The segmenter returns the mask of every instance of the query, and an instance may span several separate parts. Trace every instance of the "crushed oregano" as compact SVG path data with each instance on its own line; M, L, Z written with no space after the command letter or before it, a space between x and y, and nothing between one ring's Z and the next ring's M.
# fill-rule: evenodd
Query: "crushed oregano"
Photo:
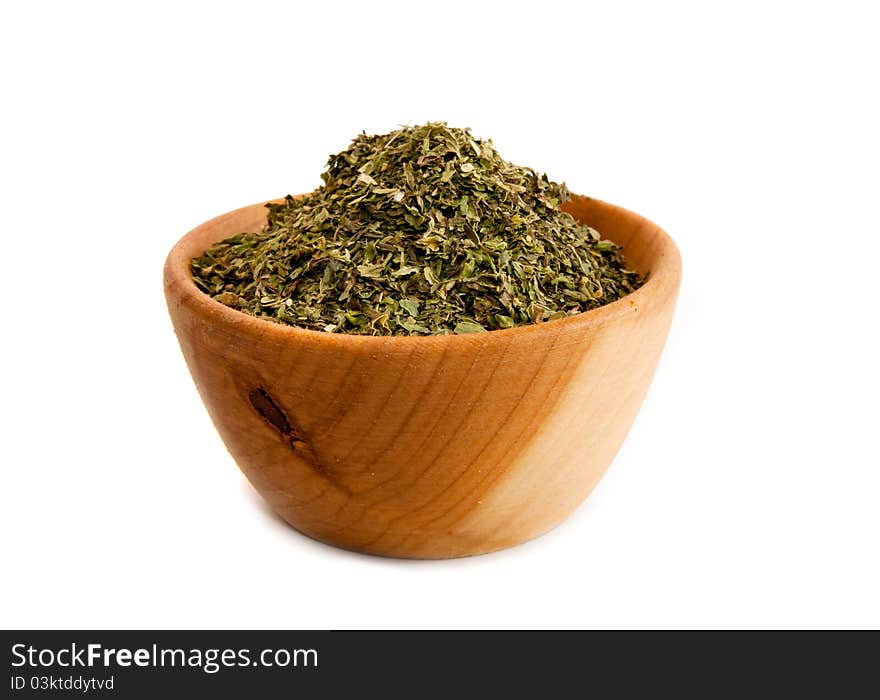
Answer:
M491 141L474 138L468 129L451 128L444 123L429 123L379 135L359 135L347 150L330 157L321 188L305 196L268 204L268 221L262 231L240 233L210 248L191 262L192 277L200 289L225 305L267 320L327 332L384 335L471 333L559 319L607 304L637 289L643 280L626 268L619 247L559 208L570 196L565 186L500 158Z

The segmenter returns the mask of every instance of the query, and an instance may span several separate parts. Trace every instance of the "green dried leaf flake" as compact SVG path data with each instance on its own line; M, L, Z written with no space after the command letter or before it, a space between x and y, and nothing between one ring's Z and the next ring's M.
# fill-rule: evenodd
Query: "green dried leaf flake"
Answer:
M401 299L399 304L410 316L417 317L419 308L419 301L412 299Z
M414 335L482 332L560 319L609 303L637 289L644 280L626 268L619 247L558 208L571 197L564 185L500 158L491 141L475 139L467 129L457 129L438 122L378 135L360 134L345 151L330 157L320 188L306 196L268 205L268 222L261 231L240 233L216 245L190 263L197 287L225 305L267 320L326 332L383 335Z
M462 334L486 332L486 328L480 324L472 321L463 320L457 323L454 329L454 333L458 334Z

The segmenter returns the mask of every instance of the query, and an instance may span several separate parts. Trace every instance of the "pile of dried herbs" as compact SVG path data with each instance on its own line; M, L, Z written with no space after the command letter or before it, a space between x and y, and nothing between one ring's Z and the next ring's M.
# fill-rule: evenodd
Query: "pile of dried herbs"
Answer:
M261 318L321 331L375 335L470 333L553 320L601 306L635 290L642 282L637 274L626 269L618 247L558 208L569 196L565 186L502 159L489 141L475 139L468 130L431 123L379 135L359 135L347 150L330 157L321 188L302 198L269 205L268 223L262 231L242 233L225 240L191 262L193 277L199 288L222 303Z

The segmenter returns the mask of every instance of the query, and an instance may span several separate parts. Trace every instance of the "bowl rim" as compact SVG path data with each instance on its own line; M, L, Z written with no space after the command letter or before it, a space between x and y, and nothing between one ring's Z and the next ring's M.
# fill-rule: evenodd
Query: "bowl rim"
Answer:
M250 331L263 336L271 336L280 341L289 340L313 341L330 346L349 346L371 344L415 344L425 347L429 344L480 344L549 332L601 327L637 310L648 310L669 291L677 292L681 274L681 262L679 250L672 238L660 227L642 216L622 207L591 197L571 194L572 201L589 202L593 205L622 215L650 231L650 235L659 243L653 264L643 285L633 292L613 302L562 319L492 330L482 333L431 335L368 335L325 332L276 322L251 315L224 305L198 288L192 277L189 264L194 255L189 251L194 241L202 236L206 228L248 210L283 201L285 197L260 201L219 215L200 224L188 232L176 242L167 256L164 267L164 284L167 301L184 305L204 319L244 332ZM222 239L206 243L206 248Z

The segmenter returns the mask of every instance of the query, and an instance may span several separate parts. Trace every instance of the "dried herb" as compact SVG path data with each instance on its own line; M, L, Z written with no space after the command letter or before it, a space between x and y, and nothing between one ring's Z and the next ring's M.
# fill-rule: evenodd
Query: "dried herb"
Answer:
M637 274L626 269L618 247L559 208L570 197L566 188L531 170L502 160L490 141L475 139L467 129L450 128L445 123L431 123L382 135L359 135L346 150L330 158L320 188L305 197L268 205L268 223L262 231L242 233L225 240L191 262L193 277L199 288L222 303L261 318L321 331L374 335L472 333L558 319L604 305L633 291L642 283Z

